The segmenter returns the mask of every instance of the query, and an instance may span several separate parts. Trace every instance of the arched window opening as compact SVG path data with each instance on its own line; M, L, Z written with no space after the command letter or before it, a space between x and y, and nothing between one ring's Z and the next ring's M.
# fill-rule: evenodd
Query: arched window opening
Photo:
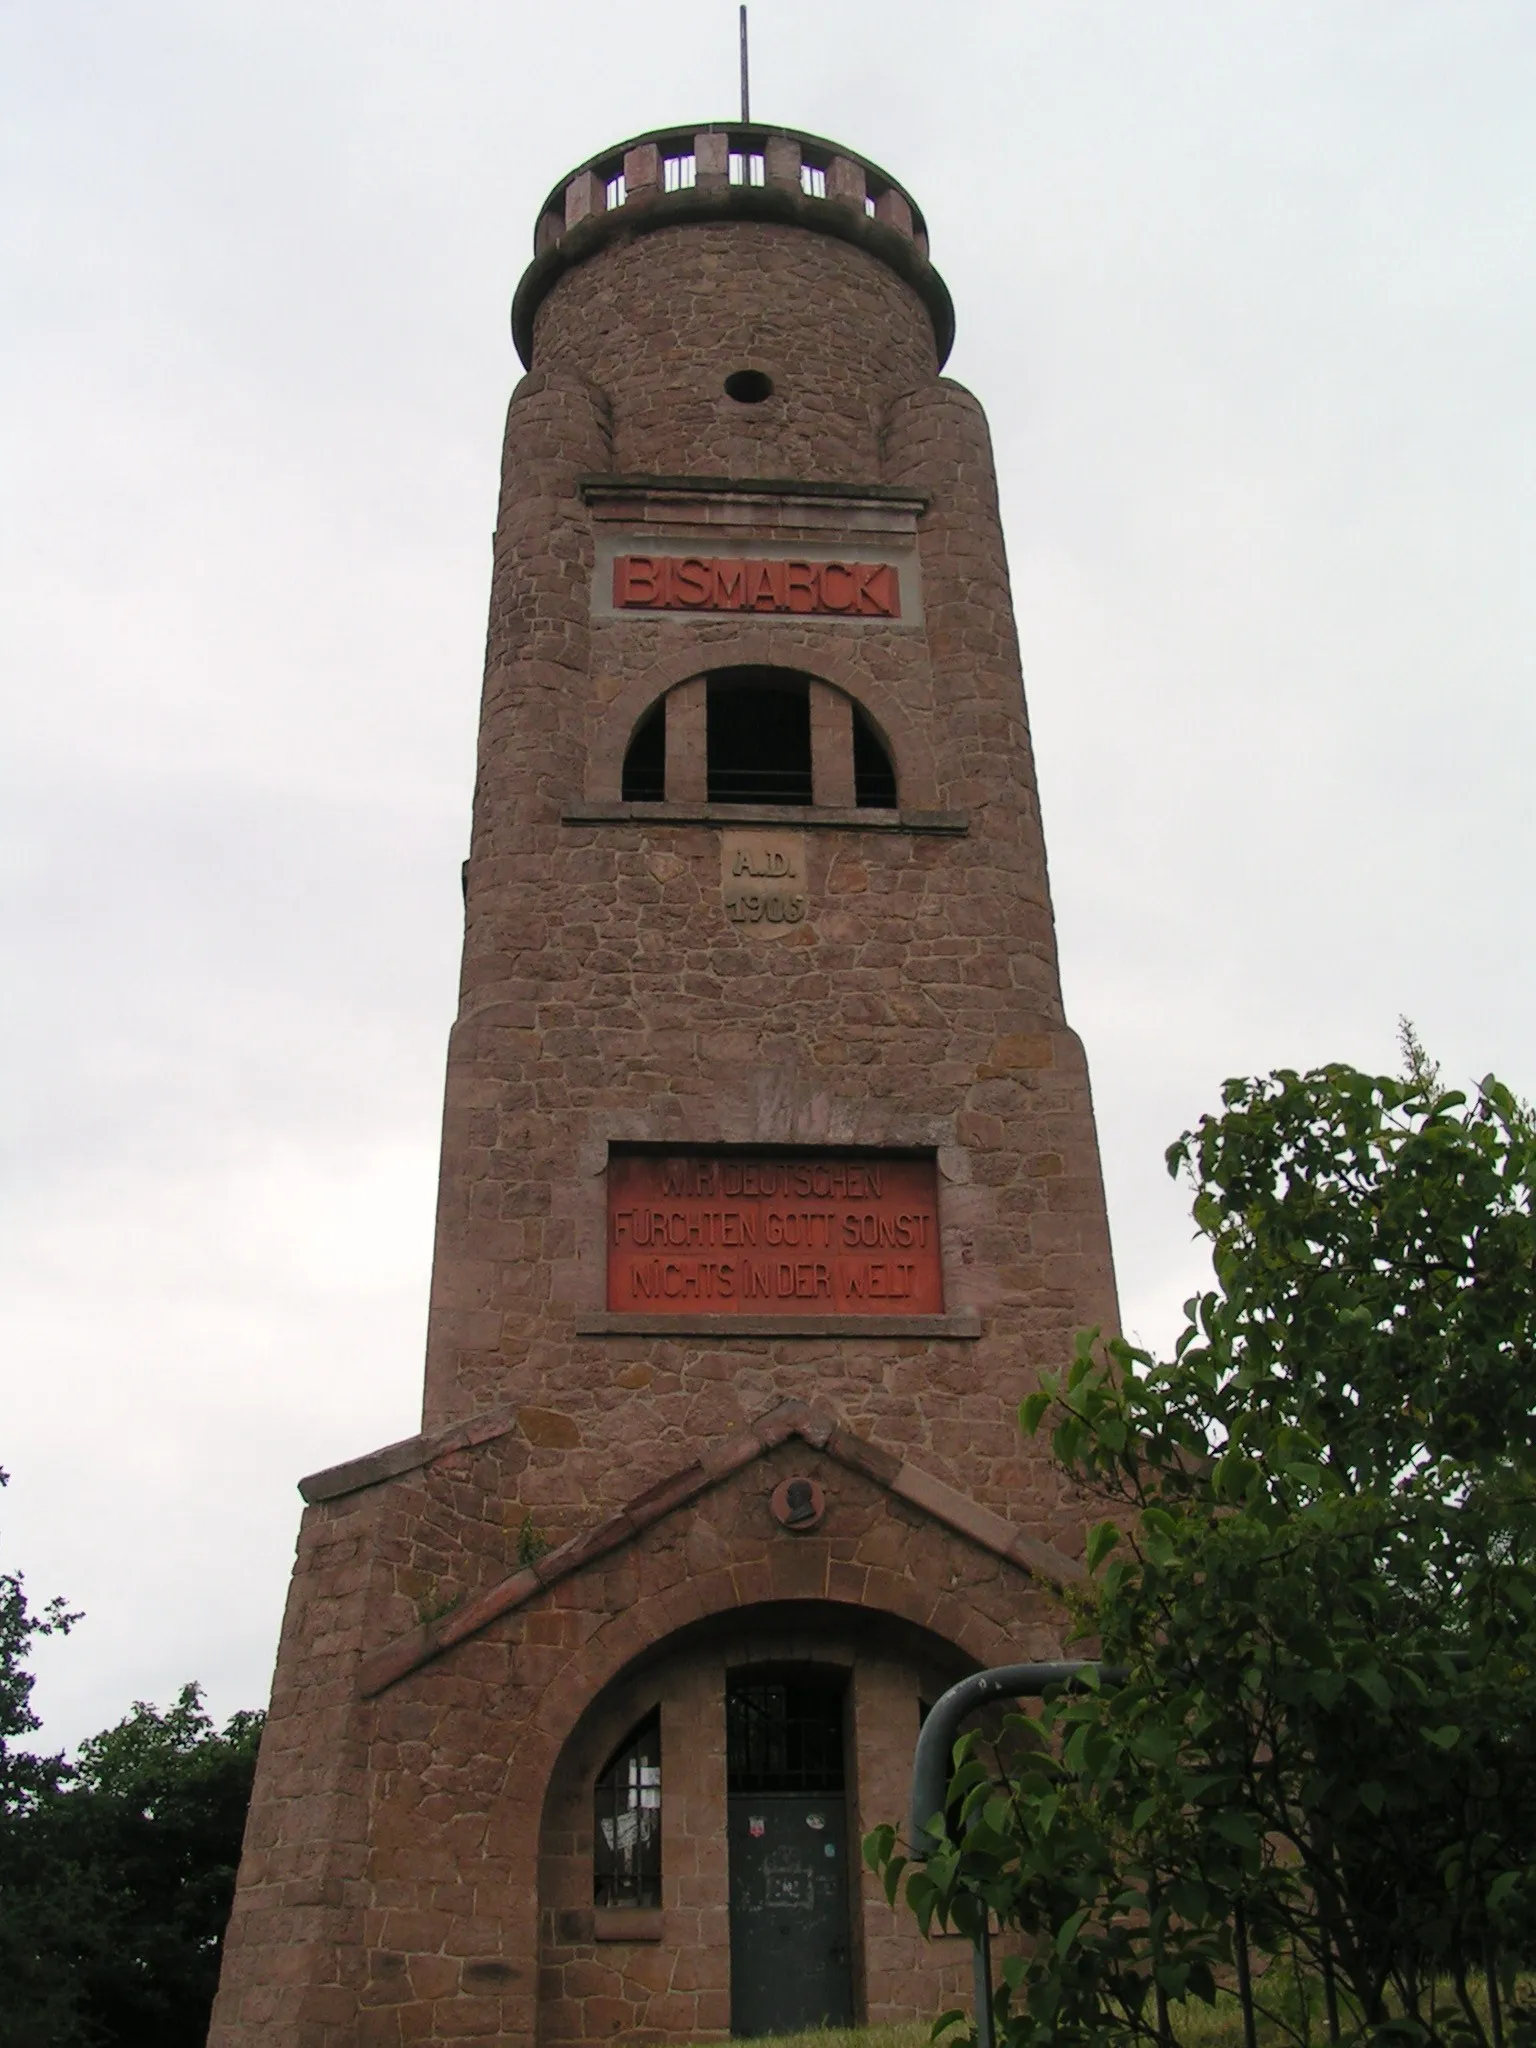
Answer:
M707 789L710 803L752 803L809 806L812 801L811 732L809 693L806 678L771 668L739 668L714 672L707 681Z
M853 706L853 744L855 799L858 808L895 808L897 804L897 785L892 763L884 745L862 707L855 702Z
M600 1907L629 1906L657 1908L661 1905L661 1764L659 1709L634 1729L597 1777L594 1790L594 1904Z
M665 795L665 762L666 742L665 697L658 700L636 729L630 741L623 763L621 797L624 802L663 802Z
M765 1673L749 1670L731 1675L727 1695L727 1740L728 1790L734 1794L830 1794L844 1791L844 1684L836 1675L812 1670Z

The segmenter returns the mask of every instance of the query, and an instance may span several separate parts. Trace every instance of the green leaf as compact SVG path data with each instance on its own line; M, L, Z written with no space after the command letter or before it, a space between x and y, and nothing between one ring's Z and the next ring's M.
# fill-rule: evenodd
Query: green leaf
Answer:
M1028 1435L1036 1434L1054 1399L1053 1392L1040 1391L1030 1395L1020 1404L1019 1415L1021 1429Z
M862 1841L862 1857L869 1870L877 1872L891 1855L895 1840L895 1828L888 1824L881 1824L866 1834Z
M1391 1707L1393 1700L1393 1688L1378 1667L1372 1666L1351 1673L1354 1684L1379 1707L1385 1710Z
M1071 1915L1058 1929L1055 1938L1055 1948L1058 1956L1065 1957L1076 1941L1079 1931L1090 1916L1090 1909L1082 1908Z

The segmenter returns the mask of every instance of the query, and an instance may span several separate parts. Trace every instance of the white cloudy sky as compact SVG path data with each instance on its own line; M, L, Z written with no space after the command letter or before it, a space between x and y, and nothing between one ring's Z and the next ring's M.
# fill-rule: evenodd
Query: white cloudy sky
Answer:
M516 368L505 317L540 197L581 157L638 129L733 112L735 7L726 0L318 0L6 0L0 6L4 716L0 776L6 1039L1 1562L88 1611L74 1638L39 1658L48 1737L64 1744L196 1675L220 1714L264 1700L304 1473L415 1427L442 1064L452 1006L500 419ZM1233 1073L1335 1058L1387 1066L1403 1010L1456 1077L1492 1069L1536 1092L1528 784L1534 755L1531 388L1536 345L1536 12L1523 0L753 0L756 113L846 140L913 187L960 311L953 372L982 395L996 432L1072 1014L1092 1055L1127 1324L1163 1339L1200 1267L1160 1152Z

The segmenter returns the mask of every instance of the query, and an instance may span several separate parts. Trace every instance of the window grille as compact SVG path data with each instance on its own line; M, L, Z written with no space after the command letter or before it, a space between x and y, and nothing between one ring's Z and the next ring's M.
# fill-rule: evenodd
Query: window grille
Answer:
M696 183L696 159L693 153L663 158L663 191L671 192L693 188Z
M766 180L765 156L760 153L748 153L730 152L728 159L729 182L734 185L764 186Z
M599 1774L594 1789L594 1903L598 1906L661 1906L661 1766L659 1709L635 1730Z
M780 671L743 668L716 672L707 682L707 790L710 803L759 803L800 806L813 801L809 696L805 678Z
M802 191L807 196L823 199L826 197L826 169L802 163L800 176Z
M607 210L613 210L626 204L626 179L621 175L607 181L605 189L605 202Z
M732 1680L727 1695L728 1790L732 1793L837 1793L844 1790L843 1690L838 1680L809 1673L772 1678L747 1675Z

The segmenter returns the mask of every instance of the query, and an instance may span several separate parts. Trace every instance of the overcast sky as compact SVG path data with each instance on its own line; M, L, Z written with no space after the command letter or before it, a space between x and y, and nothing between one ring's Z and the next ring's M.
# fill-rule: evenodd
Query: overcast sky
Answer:
M74 1637L38 1656L47 1738L64 1745L196 1676L218 1715L264 1702L298 1517L295 1478L416 1427L443 1056L453 1005L500 426L517 367L506 315L544 192L587 154L641 129L734 113L736 8L725 0L365 0L2 0L3 727L0 755L6 1070L0 1563L87 1611ZM1090 1050L1127 1326L1166 1342L1202 1265L1160 1153L1234 1074L1334 1058L1390 1067L1402 1010L1455 1078L1492 1070L1536 1093L1533 830L1532 390L1536 342L1536 13L1527 0L877 0L753 0L755 113L846 141L914 190L959 311L952 371L983 399L996 437L1071 1015Z

